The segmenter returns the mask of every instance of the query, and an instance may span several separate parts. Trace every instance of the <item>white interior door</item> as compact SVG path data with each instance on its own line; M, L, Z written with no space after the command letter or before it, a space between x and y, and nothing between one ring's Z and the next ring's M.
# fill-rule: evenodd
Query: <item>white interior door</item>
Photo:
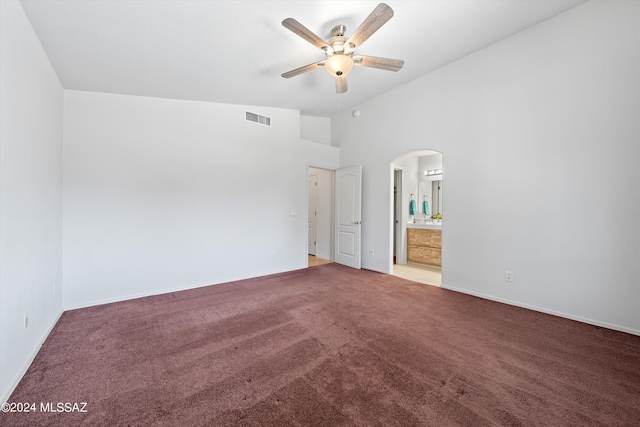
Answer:
M318 179L317 175L308 176L308 255L316 255L317 227L317 183Z
M354 268L361 269L361 201L362 179L362 166L359 165L336 170L335 193L335 212L336 216L335 223L336 228L335 237L335 262Z

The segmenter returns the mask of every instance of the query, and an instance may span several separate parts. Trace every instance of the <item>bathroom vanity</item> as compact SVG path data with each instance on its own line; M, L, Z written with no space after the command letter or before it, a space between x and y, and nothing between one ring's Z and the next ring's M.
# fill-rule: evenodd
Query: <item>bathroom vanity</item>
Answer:
M428 265L430 266L441 267L441 253L442 233L440 224L407 224L407 240L408 244L407 251L407 258L408 262Z

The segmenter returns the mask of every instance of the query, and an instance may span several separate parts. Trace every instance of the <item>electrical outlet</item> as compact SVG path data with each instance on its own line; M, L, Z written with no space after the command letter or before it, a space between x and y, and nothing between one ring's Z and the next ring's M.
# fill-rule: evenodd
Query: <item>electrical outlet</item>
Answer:
M370 249L369 254L371 256L375 255L374 254L374 249Z
M513 282L513 272L511 271L505 271L505 281L509 282Z
M276 255L276 253L277 252L273 251L272 251L271 255L272 253L272 258L275 259Z
M29 321L28 312L24 312L24 327L25 329L28 328L29 325Z

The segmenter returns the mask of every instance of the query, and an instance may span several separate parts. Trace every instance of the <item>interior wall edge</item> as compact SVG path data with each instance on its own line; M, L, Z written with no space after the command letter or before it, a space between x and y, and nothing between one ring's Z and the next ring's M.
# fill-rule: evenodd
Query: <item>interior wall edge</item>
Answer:
M567 313L527 304L509 299L501 298L490 295L472 291L465 289L447 285L443 283L441 288L481 298L514 306L560 317L567 319L622 332L640 336L640 330L609 323Z
M0 400L0 404L5 404L29 368L46 340L62 315L66 310L63 309L57 314L43 334L39 341L39 343L33 350L29 356L24 362L19 371L16 373L6 389L1 391Z
M100 299L91 301L84 301L80 303L69 303L64 305L64 311L86 308L108 304L132 300L183 291L191 290L205 287L231 283L238 281L253 279L259 277L271 276L299 270L307 268L307 266L283 270L277 270L271 271L258 275L242 275L225 279L220 281L201 283L174 287L156 291L155 290L151 293L147 292L142 292L134 294L115 297L115 298Z

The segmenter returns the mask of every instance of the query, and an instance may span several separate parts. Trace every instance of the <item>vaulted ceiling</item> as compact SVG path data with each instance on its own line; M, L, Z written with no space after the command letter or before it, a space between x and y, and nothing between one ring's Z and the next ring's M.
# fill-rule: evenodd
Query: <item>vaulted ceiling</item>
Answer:
M331 29L338 24L346 25L348 37L377 5L377 1L269 1L53 0L22 0L23 7L65 89L283 108L300 110L302 114L327 117L354 106L576 6L584 0L470 0L386 1L395 13L393 17L358 49L356 53L405 60L405 65L398 73L357 66L348 77L349 91L340 95L336 95L334 78L321 68L286 80L280 76L284 72L325 58L323 52L280 25L285 18L292 17L325 40L330 38Z

